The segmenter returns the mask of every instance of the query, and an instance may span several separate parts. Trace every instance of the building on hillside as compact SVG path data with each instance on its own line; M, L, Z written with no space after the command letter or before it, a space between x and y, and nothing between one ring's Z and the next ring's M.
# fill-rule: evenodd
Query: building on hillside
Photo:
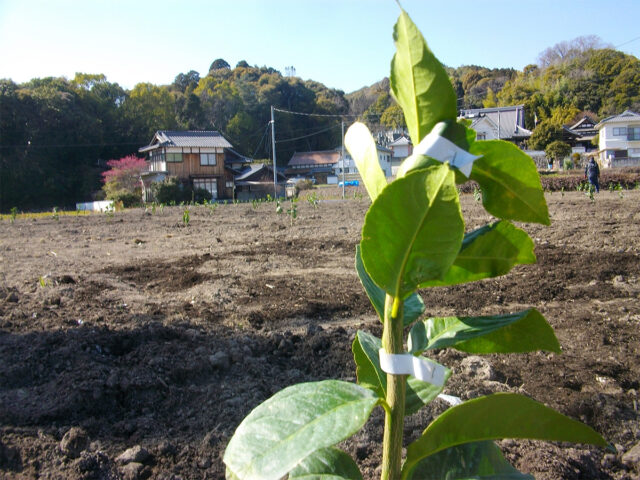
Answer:
M235 199L242 201L248 201L265 198L269 195L274 198L285 196L285 188L287 180L284 174L277 172L277 181L274 186L274 175L272 166L265 164L251 164L244 167L234 175L235 189Z
M392 151L391 160L391 175L395 176L400 165L406 158L412 154L413 150L413 145L408 136L402 135L386 146Z
M142 147L137 151L146 155L148 163L148 171L142 174L143 194L143 200L151 201L151 183L161 181L170 176L176 177L182 182L194 188L202 188L208 190L211 194L213 199L232 199L234 194L234 170L240 169L249 162L249 158L244 157L233 150L231 145L218 131L156 131L149 145Z
M525 128L525 116L524 105L517 105L515 106L486 108L478 109L468 109L460 111L460 117L471 120L470 127L476 131L478 140L489 140L498 139L512 142L523 148L526 140L531 136L531 131Z
M598 131L599 145L598 153L601 165L606 167L636 166L640 165L640 115L634 112L627 110L620 114L608 117L600 121L595 127Z
M576 123L563 126L563 136L562 140L571 145L573 152L584 153L597 149L596 147L592 142L597 134L596 124L597 122L587 115L586 115Z

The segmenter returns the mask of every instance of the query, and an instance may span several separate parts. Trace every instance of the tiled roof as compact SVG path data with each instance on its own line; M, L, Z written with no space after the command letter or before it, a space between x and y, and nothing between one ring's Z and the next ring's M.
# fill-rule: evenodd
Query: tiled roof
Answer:
M640 115L636 113L626 109L623 113L605 118L598 123L595 128L600 128L603 124L613 122L618 122L631 120L634 121L640 121Z
M530 136L532 132L524 128L524 105L516 105L516 106L461 110L461 117L473 119L472 127L479 122L479 119L485 118L491 121L494 125L500 129L499 138L503 139L518 137L525 138Z
M149 145L140 149L139 151L147 151L160 146L179 147L214 148L232 148L232 146L218 131L157 131Z
M340 153L334 150L327 151L297 152L292 157L288 163L289 167L301 165L309 165L322 166L335 164L339 159Z

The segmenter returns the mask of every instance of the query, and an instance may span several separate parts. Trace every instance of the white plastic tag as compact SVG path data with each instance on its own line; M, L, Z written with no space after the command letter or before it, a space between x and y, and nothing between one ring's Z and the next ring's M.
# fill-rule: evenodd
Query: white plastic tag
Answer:
M414 149L413 154L425 155L444 163L447 162L452 166L457 168L467 177L469 177L472 167L474 161L481 157L473 155L457 146L452 142L436 133L430 132Z
M448 403L453 406L463 403L461 399L458 397L450 395L444 394L440 394L436 397Z
M379 349L380 364L383 371L387 373L399 375L411 375L418 379L432 384L438 386L443 386L445 378L445 367L423 357L418 357L408 353L400 354L389 354L383 349Z

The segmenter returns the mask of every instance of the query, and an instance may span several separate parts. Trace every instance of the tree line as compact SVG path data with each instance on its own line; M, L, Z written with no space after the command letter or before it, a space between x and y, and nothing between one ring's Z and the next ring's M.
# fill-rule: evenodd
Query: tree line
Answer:
M224 59L215 59L204 77L194 70L178 74L170 85L138 84L128 91L100 74L78 74L72 79L50 77L17 84L9 79L0 80L0 211L6 212L11 208L34 209L72 206L76 201L89 200L99 190L107 161L136 153L138 148L148 143L156 131L173 129L218 130L231 142L239 153L254 158L269 158L271 150L269 130L270 107L315 115L276 114L277 163L284 166L295 151L332 149L341 143L340 115L349 121L361 119L374 131L405 128L401 110L390 93L388 79L348 94L314 81L283 75L274 68L253 66L242 60L233 69ZM640 111L640 60L605 45L596 37L582 37L550 47L540 54L537 64L528 65L521 71L508 68L491 69L474 65L447 69L457 95L459 109L525 104L525 126L534 131L530 147L543 150L549 143L560 139L562 126L587 114L595 120L630 109Z

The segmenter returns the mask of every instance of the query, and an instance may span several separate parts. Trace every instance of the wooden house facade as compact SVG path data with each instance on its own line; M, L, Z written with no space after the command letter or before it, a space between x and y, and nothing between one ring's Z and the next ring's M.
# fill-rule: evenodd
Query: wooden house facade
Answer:
M162 181L165 177L173 176L195 188L203 188L209 191L214 199L232 199L234 195L234 173L233 168L237 168L246 163L246 159L232 150L232 146L218 131L157 131L150 144L139 149L140 153L146 154L148 163L148 170L142 177L145 197L149 196L151 182Z

